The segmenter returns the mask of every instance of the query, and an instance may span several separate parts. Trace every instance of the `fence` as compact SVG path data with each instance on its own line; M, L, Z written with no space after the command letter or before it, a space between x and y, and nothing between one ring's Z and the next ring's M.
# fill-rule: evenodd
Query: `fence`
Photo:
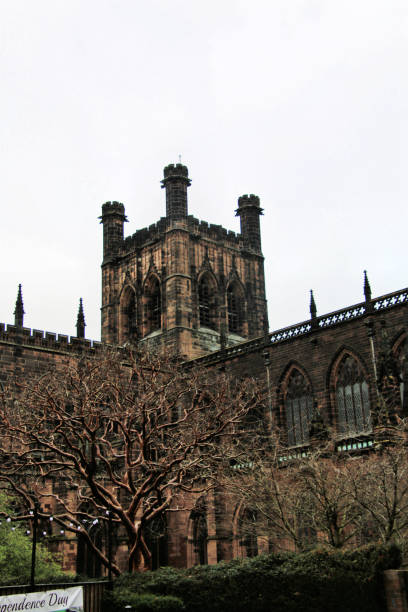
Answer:
M22 593L26 593L68 588L79 586L84 587L84 612L100 612L102 598L104 591L110 583L107 581L101 581L99 582L79 582L63 583L37 584L33 587L26 585L20 585L0 586L0 597L2 596Z

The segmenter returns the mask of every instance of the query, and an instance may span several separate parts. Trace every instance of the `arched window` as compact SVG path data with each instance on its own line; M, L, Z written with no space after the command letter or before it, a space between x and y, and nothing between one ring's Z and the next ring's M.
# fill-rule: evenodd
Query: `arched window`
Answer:
M243 310L243 296L237 283L233 283L227 287L227 305L228 325L228 329L230 333L242 334L243 318L242 314Z
M167 524L165 516L161 517L158 517L152 520L144 530L144 537L147 545L152 556L151 563L151 569L155 570L168 564L168 553L167 530Z
M191 519L193 522L193 537L194 565L204 565L208 563L207 550L208 534L206 505L203 499L199 501L195 508L191 514Z
M307 444L309 441L309 431L313 408L313 400L310 386L304 375L298 369L294 368L289 377L287 384L285 396L285 407L289 446Z
M137 314L136 295L134 290L128 285L124 290L121 296L120 334L119 337L121 343L137 339Z
M345 437L352 436L361 433L367 433L371 431L369 388L363 371L357 360L350 355L346 354L338 364L335 389L338 425L339 433Z
M395 348L394 346L393 353L396 361L399 378L399 394L400 406L404 416L407 414L408 408L408 349L407 338L405 337L401 342L400 340Z
M145 302L147 325L147 333L150 333L161 328L162 324L161 317L162 313L161 304L161 293L159 281L156 277L153 277L148 285L146 289L146 297Z
M216 329L216 310L215 287L208 274L204 274L200 280L198 288L199 308L199 321L200 327L206 327L212 329Z
M258 549L257 528L256 530L257 520L256 511L247 507L241 515L239 523L240 543L241 547L242 547L246 557L254 557L258 555Z

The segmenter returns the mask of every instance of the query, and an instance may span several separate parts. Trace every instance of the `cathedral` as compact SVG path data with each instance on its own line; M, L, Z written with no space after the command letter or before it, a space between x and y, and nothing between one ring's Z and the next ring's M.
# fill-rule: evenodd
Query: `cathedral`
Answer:
M302 452L310 443L311 423L317 421L335 432L334 452L357 452L372 446L372 423L380 392L389 393L396 412L408 413L408 288L374 298L365 272L361 302L319 317L312 293L309 319L279 330L269 331L268 323L260 221L262 213L259 198L252 194L239 197L236 213L240 218L241 230L239 234L198 219L188 213L188 189L190 182L187 166L180 164L165 166L162 187L165 191L166 213L158 222L124 237L124 225L127 220L124 205L118 202L103 203L100 220L103 228L101 343L116 346L138 343L156 347L165 347L181 356L184 361L195 361L210 367L223 367L237 377L250 373L266 381L268 407L272 421L285 431L292 456ZM246 540L240 532L242 517L238 508L220 526L211 507L180 515L178 529L168 536L165 546L157 545L156 563L182 567L253 554L261 550L261 542ZM0 323L0 385L14 377L26 378L42 372L57 362L62 364L82 350L92 350L100 344L85 339L85 320L81 301L78 315L76 336L70 337L24 327L24 307L21 286L16 300L14 325ZM76 566L76 550L72 541L66 541L67 568Z

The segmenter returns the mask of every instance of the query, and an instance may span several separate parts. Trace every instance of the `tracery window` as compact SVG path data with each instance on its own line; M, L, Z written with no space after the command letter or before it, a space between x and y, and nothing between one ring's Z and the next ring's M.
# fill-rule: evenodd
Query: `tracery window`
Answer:
M147 545L152 556L151 561L151 569L155 570L162 566L168 565L168 550L167 529L167 525L165 517L157 517L150 522L146 527L144 531L144 537Z
M191 514L191 518L193 522L193 548L195 556L195 564L204 565L208 564L207 548L208 534L206 505L204 501L200 500L196 507Z
M227 303L228 325L228 330L232 333L238 334L242 333L242 327L243 319L242 315L243 297L236 283L232 283L234 284L229 285L227 291Z
M305 444L309 443L309 431L313 408L313 399L310 386L304 375L298 369L294 368L291 373L287 385L285 399L285 407L289 446Z
M254 557L258 555L258 543L256 526L257 524L257 520L256 511L246 507L240 518L239 526L240 536L240 543L244 550L246 557Z
M127 305L125 308L125 313L127 325L128 338L132 338L137 335L136 312L136 296L132 291Z
M148 324L147 328L147 333L150 333L156 330L161 329L162 324L161 321L162 310L161 305L161 296L160 285L158 279L154 277L151 281L147 291L146 311Z
M406 413L408 408L408 386L408 352L407 339L405 338L398 346L394 352L398 366L399 374L399 380L400 402L401 409Z
M200 280L198 289L199 305L199 316L200 326L209 328L216 329L216 313L215 292L215 288L208 275L206 274Z
M337 368L336 388L335 392L339 433L345 436L352 436L361 433L367 433L371 431L370 403L369 396L369 388L363 371L356 359L349 355L345 355Z

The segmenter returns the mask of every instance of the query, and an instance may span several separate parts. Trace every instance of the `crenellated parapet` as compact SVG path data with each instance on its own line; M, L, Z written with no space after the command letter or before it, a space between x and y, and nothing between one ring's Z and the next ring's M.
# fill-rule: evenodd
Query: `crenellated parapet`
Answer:
M222 243L226 242L235 248L240 248L244 247L244 241L242 235L217 224L210 224L191 215L189 215L185 220L181 221L174 220L163 217L156 223L144 228L138 230L132 235L126 237L120 245L119 250L119 254L125 254L132 250L146 246L163 238L168 231L172 229L184 229L191 233L194 237L207 239Z
M94 351L99 350L103 347L102 342L60 334L8 324L0 323L0 344L14 344L21 347L23 346L48 350L76 353L79 351L87 350Z

